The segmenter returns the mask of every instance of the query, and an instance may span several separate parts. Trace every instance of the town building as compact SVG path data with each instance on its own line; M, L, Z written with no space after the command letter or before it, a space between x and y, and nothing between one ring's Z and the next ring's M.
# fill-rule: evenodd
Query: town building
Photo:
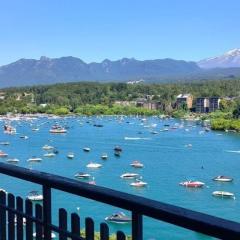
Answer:
M209 100L209 112L213 112L219 109L220 105L220 103L221 99L218 97L210 97Z
M209 111L209 98L205 97L200 97L196 99L196 112L201 113L208 113Z
M5 93L4 92L0 92L0 100L4 100L5 98Z
M177 107L179 107L183 105L184 104L186 104L187 108L190 109L192 108L193 102L193 96L190 94L180 94L177 96L177 100L176 103Z

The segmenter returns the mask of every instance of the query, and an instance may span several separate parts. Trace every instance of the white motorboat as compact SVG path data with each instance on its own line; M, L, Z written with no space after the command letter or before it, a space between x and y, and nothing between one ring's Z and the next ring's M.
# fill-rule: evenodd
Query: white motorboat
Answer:
M104 153L105 154L102 154L101 158L104 160L108 159L108 155Z
M212 179L215 181L222 182L232 182L233 180L233 178L225 176L220 175Z
M42 158L33 156L33 157L30 158L26 161L31 162L41 162L42 160Z
M90 163L85 166L88 168L101 168L102 166L102 164L96 163Z
M48 131L51 133L61 133L59 134L63 133L67 133L67 130L64 128L58 125L56 125L52 126L52 128Z
M235 197L234 193L223 191L214 191L212 194L213 196L225 198L231 198L235 199Z
M105 220L105 221L113 223L121 224L125 224L133 222L132 221L132 219L124 214L123 212L118 212L120 213L115 213L110 216L106 217Z
M67 156L68 159L73 159L75 157L74 153L70 152L69 152Z
M125 173L120 176L120 177L124 179L133 179L139 177L139 174L135 173Z
M27 198L28 200L35 201L42 201L43 199L43 195L38 192L39 191L32 191L28 194Z
M135 168L143 168L144 166L141 162L137 161L134 161L129 165Z
M0 142L0 145L4 145L5 146L10 145L10 142Z
M83 151L88 152L90 152L91 149L89 147L85 147L84 149L83 147Z
M35 127L37 128L32 128L32 131L39 131L39 128Z
M6 162L15 164L19 163L20 160L16 158L11 158L13 159L7 159Z
M52 153L48 153L44 154L44 157L52 157L56 156L56 154L51 152Z
M142 181L138 179L136 179L136 181L130 184L130 186L137 187L143 187L147 186L147 183Z
M86 179L90 178L92 176L90 174L81 172L79 172L74 175L75 178Z
M44 150L53 150L54 148L54 147L49 145L45 145L41 148Z

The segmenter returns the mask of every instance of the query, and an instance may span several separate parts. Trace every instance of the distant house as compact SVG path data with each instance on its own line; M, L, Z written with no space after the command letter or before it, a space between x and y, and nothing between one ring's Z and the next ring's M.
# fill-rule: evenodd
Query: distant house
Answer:
M47 107L48 104L47 103L43 103L38 106L45 108L46 107Z
M190 94L179 94L177 97L177 102L176 100L177 107L182 106L183 104L187 104L186 105L188 109L192 108L193 100L193 96Z
M210 97L209 100L209 112L213 112L219 109L220 105L220 103L221 99L218 97Z
M209 98L204 97L200 97L196 99L196 112L201 113L208 113L209 111Z
M136 104L136 102L134 101L115 101L114 103L115 105L126 106L135 106Z
M140 98L136 101L136 105L137 107L141 107L151 110L155 110L159 109L159 102L151 101L150 101L145 98Z
M5 98L5 93L4 92L0 92L0 100L4 100Z

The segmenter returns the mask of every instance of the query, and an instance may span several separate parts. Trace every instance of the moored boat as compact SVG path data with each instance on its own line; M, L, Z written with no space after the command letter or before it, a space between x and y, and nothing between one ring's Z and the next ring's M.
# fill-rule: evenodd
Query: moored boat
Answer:
M113 223L122 224L124 224L131 223L132 219L124 214L123 212L118 212L120 213L115 213L110 216L106 217L105 220L105 221Z
M212 179L215 181L222 182L232 182L233 180L233 178L221 175L218 176Z
M75 178L86 179L90 178L92 176L90 174L81 172L79 172L74 175Z
M104 160L108 159L108 155L105 153L103 154L102 154L101 158Z
M19 163L20 160L16 158L11 158L13 159L7 159L6 162L15 164Z
M86 165L87 168L98 168L102 167L102 164L96 163L92 163L92 162Z
M44 150L50 150L54 149L54 147L49 145L45 145L41 148Z
M135 173L125 173L120 176L120 177L124 179L133 179L139 177L139 174Z
M84 146L83 151L88 152L90 152L91 149L89 147L85 147Z
M67 130L65 128L58 125L56 125L52 126L52 128L48 131L51 133L67 133Z
M130 185L130 186L137 187L143 187L147 186L147 183L142 181L138 179L136 179L134 183L133 181Z
M8 156L9 155L1 150L0 151L0 157L3 158Z
M73 159L75 156L73 152L69 152L67 156L68 159Z
M15 128L10 125L4 125L4 133L9 134L15 134L16 132L16 128Z
M143 168L144 165L140 162L138 161L134 161L129 165L135 168Z
M53 157L57 154L50 152L52 153L48 153L44 154L44 157Z
M234 193L229 192L225 191L214 191L212 194L213 196L225 198L234 198L235 200L235 196Z
M42 201L43 199L43 195L37 191L33 191L29 192L29 193L27 197L28 200L35 201Z
M30 158L26 161L31 162L41 162L42 160L42 158L33 156L33 157Z
M200 188L204 186L205 184L205 183L198 181L187 181L183 182L180 182L179 184L186 187L196 188Z
M122 152L122 148L119 146L115 146L114 151L117 152Z
M7 146L10 145L10 142L0 142L0 146L1 145Z

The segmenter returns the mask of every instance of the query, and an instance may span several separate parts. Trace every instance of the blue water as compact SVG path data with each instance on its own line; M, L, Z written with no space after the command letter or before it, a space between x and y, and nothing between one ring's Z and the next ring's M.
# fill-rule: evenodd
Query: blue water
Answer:
M184 127L163 132L159 130L164 128L164 124L182 124L177 120L164 120L154 117L149 118L143 123L140 119L128 117L122 119L115 117L94 117L90 118L78 117L56 119L62 124L69 126L68 133L63 135L50 134L49 130L56 120L52 119L42 118L31 121L17 121L11 124L17 128L17 135L6 135L1 130L0 141L10 141L10 146L1 146L2 150L8 153L10 158L14 157L20 159L19 166L52 173L71 178L79 171L88 172L94 176L97 185L119 190L137 195L180 206L232 220L240 221L239 211L240 207L240 153L227 151L240 151L240 136L236 134L213 132L202 132L202 127L192 122L183 122ZM96 222L96 226L98 230L98 224L103 221L105 217L120 209L57 191L53 191L53 220L57 225L57 208L64 207L70 212L79 212L82 217L91 216ZM144 239L212 239L205 236L148 218L144 218ZM1 175L1 181L0 188L25 198L30 190L41 190L40 186ZM135 189L128 184L132 181L121 180L120 175L125 172L138 172L149 185L145 189ZM179 182L192 179L205 182L206 186L202 189L189 189L179 186ZM218 199L210 194L216 190L223 190L235 193L237 199ZM43 158L45 152L41 147L46 144L51 145L59 149L59 154L53 158ZM228 175L234 178L234 183L219 184L210 179L218 175ZM121 229L129 234L131 226L110 224L111 232ZM91 161L102 163L103 168L95 170L90 170L85 167ZM144 165L144 169L133 169L128 165L134 160L140 160ZM114 157L113 150L115 145L119 145L124 149L120 158ZM28 164L27 159L35 155L44 159L41 163ZM144 127L154 123L158 125L153 129L160 134L151 134L151 128ZM68 152L74 152L76 157L70 161L66 156ZM106 153L110 156L108 160L101 160L101 153ZM102 128L93 127L93 123L104 124ZM82 151L83 147L90 147L91 151L87 153ZM34 126L39 126L40 130L36 132L31 131ZM137 140L125 140L125 137L134 138L145 138ZM28 135L29 139L20 139L19 135ZM192 144L192 147L186 147L187 144ZM1 128L5 122L0 122ZM84 227L84 221L82 221L82 227ZM0 159L4 162L7 159Z

